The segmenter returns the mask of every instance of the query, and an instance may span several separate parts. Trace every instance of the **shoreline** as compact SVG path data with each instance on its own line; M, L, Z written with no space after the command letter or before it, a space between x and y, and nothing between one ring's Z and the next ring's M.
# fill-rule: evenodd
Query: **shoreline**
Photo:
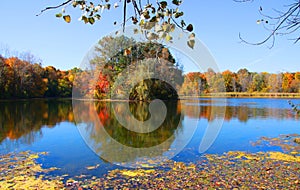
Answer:
M224 93L212 93L204 94L197 96L181 96L181 97L189 99L187 98L269 98L288 99L300 99L300 93L259 93L253 92L255 93L235 92L228 92Z
M260 93L252 92L254 93L236 92L226 92L224 93L211 93L203 94L195 96L183 95L179 95L179 100L187 100L197 98L255 98L276 99L300 99L300 93ZM0 102L19 101L43 100L74 100L93 101L114 102L118 101L125 102L139 102L139 101L120 99L94 99L82 98L62 97L44 97L40 98L18 98L4 99L0 99ZM168 100L162 100L165 101L170 101Z

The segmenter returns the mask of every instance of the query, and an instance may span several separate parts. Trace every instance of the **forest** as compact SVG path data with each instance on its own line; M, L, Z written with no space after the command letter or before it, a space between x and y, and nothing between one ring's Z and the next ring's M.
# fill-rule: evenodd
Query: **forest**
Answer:
M125 90L131 87L130 84L137 80L136 76L140 75L149 79L137 84L131 89L129 98L133 100L144 100L156 98L164 99L177 98L178 94L188 96L203 95L211 93L228 92L232 92L236 93L243 92L254 93L252 92L271 93L300 93L300 72L290 73L292 72L277 73L259 72L251 72L244 68L234 72L228 70L221 72L216 72L210 68L205 72L190 72L183 75L182 64L178 63L167 48L160 44L150 43L139 43L131 39L123 37L117 37L115 38L107 37L100 40L96 49L99 55L92 59L91 64L96 68L92 71L75 68L65 71L60 70L52 66L41 67L41 64L28 62L17 57L4 57L0 55L0 99L38 98L63 97L72 97L72 89L75 87L73 92L77 92L90 95L92 98L101 99L107 99L112 98L112 94L122 98ZM163 82L158 80L152 80L163 76L165 72L169 73L167 81ZM112 50L108 48L119 47L119 45L121 49L111 55ZM119 44L126 44L130 44L130 49L123 48ZM156 62L150 61L156 59L156 55L162 61ZM154 67L152 74L149 74L149 67ZM138 66L137 62L143 62ZM148 62L143 61L146 57ZM170 81L171 85L166 84ZM82 81L90 81L85 83Z
M202 94L224 92L246 92L251 93L255 92L268 93L300 93L300 72L291 73L289 72L280 73L256 72L251 72L244 68L234 72L228 70L221 72L216 73L212 69L208 69L208 71L203 73L197 72L193 72L187 73L184 77L184 82L181 87L180 92L185 95Z

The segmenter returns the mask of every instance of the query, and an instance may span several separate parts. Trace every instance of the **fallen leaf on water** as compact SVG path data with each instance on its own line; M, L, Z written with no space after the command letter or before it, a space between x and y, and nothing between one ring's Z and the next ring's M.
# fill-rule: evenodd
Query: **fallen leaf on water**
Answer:
M101 165L99 164L98 164L94 166L87 166L86 169L91 170L96 169Z

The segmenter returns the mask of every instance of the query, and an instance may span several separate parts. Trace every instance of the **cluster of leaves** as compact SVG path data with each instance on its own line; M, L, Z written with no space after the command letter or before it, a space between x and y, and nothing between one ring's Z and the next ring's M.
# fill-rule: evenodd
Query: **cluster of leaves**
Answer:
M51 171L58 170L55 167L46 169L42 168L41 165L36 163L35 159L39 158L42 155L48 154L44 152L38 153L32 153L28 152L23 152L16 154L9 154L0 156L0 188L3 189L54 189L63 188L64 186L63 182L59 179L53 179L49 180L44 178L45 174Z
M290 134L286 135L281 135L278 137L271 138L267 137L262 137L258 140L255 142L251 144L254 146L262 146L267 147L265 146L272 147L276 146L281 148L282 150L283 151L292 155L299 155L300 153L300 148L299 144L300 144L299 138L300 140L300 135L298 134Z
M187 95L194 95L213 92L265 92L278 93L283 92L290 93L300 93L300 72L292 73L287 72L283 73L274 74L265 72L258 73L254 72L250 72L246 69L241 69L236 73L227 70L221 73L216 73L210 69L208 71L203 73L197 72L192 72L185 75L184 82L181 89L181 93Z
M209 188L216 189L223 188L228 189L232 189L236 188L241 189L277 189L286 188L297 189L300 183L299 176L300 162L299 151L297 155L292 152L287 153L275 152L260 152L256 153L236 152L228 152L221 155L211 154L204 155L202 159L196 163L187 164L180 162L168 161L158 168L151 167L151 160L149 160L150 165L145 164L143 168L131 169L118 169L111 171L103 177L89 179L84 182L75 183L74 187L95 188L120 188L163 189L186 188L188 189L193 188L205 189Z
M131 20L133 24L138 25L142 33L150 40L154 40L163 39L167 41L172 41L172 33L175 29L176 26L185 31L191 34L187 43L189 47L193 48L195 43L195 34L191 32L193 31L193 24L188 24L182 19L184 12L179 9L181 4L182 4L182 0L162 1L156 1L152 2L148 1L144 3L140 1L134 0L125 0L114 3L114 5L111 4L111 0L99 1L68 0L63 3L57 6L45 8L42 12L51 9L56 9L62 7L64 7L61 12L56 14L56 17L64 19L67 23L71 23L71 16L65 12L65 7L72 6L79 9L82 13L79 19L83 21L86 24L90 24L94 25L95 21L100 20L104 10L110 11L111 7L117 8L120 6L119 3L123 3L123 31L127 22ZM127 7L131 5L134 13L128 17L127 12L128 12ZM134 32L140 32L137 28ZM116 20L113 24L117 24Z
M218 189L222 188L231 189L237 188L242 189L298 189L300 182L299 177L300 161L299 156L293 156L278 152L261 153L229 152L220 155L213 154L205 155L203 159L195 164L194 163L186 164L181 162L169 161L165 163L160 168L154 168L150 167L134 169L118 169L111 171L103 177L92 177L78 176L73 179L71 178L64 183L62 181L66 175L48 179L37 173L41 172L45 173L58 168L43 169L35 160L39 155L26 152L22 152L15 155L7 155L1 156L0 188L46 188L85 189L111 189L115 188L120 189L128 188L151 189L172 189L176 188L181 189L195 189L208 189L206 188Z
M80 71L76 68L68 71L61 71L52 66L50 66L43 68L40 64L36 63L33 64L27 61L22 60L16 57L5 58L0 55L0 92L1 90L0 98L25 98L48 97L71 97L72 93L72 89L74 77L75 73Z

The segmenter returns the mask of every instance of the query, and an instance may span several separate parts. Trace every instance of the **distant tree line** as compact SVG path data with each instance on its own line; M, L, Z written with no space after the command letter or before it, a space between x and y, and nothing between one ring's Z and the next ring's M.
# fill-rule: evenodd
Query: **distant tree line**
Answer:
M33 64L27 61L22 60L16 57L5 58L0 55L0 98L4 99L7 98L30 98L53 97L72 97L72 90L74 75L79 69L74 69L67 71L61 71L52 66L48 66L43 68L40 64L36 63Z
M237 73L227 70L221 73L215 73L212 69L208 69L208 71L203 73L197 72L193 72L187 73L184 77L184 82L181 88L181 94L188 95L203 94L207 93L228 92L247 92L251 93L254 92L275 93L279 93L283 92L288 93L300 93L300 72L290 73L289 72L274 74L275 73L259 72L261 73L254 72L250 72L246 69L240 69Z
M42 67L40 64L27 62L16 57L5 58L0 55L0 99L17 98L36 98L59 97L71 97L73 85L80 86L77 81L82 81L84 77L87 80L91 80L86 72L76 68L66 71L62 71L52 66ZM288 93L300 93L300 72L291 73L289 72L275 74L264 72L259 73L255 72L250 72L246 69L241 69L236 73L228 70L221 73L214 72L211 68L207 72L202 73L198 72L192 72L185 74L183 83L178 81L175 85L179 85L179 94L188 95L223 92L250 92L279 93L283 92ZM88 91L92 94L94 98L110 98L104 93L111 93L106 90L112 81L111 77L115 76L115 72L121 70L117 65L109 66L108 62L106 62L102 71L96 81L96 83L90 83L95 86L87 86ZM126 58L122 52L118 58L119 62L123 63ZM97 62L98 66L102 64L96 59L92 60ZM176 75L181 74L177 68ZM121 64L122 68L127 66L125 64ZM74 81L75 76L80 79ZM166 55L170 56L169 52L167 51ZM116 90L121 92L121 88ZM174 64L175 60L170 63ZM145 91L143 89L140 94ZM165 68L170 67L166 65Z

